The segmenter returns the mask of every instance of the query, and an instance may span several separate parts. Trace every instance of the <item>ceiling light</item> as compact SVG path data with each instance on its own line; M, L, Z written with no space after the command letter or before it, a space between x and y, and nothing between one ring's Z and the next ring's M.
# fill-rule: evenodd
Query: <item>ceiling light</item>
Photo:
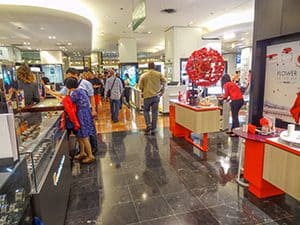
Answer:
M31 47L27 47L28 50L31 50Z
M56 39L56 36L52 36L52 39Z
M52 39L52 36L48 36L49 39Z
M45 27L40 27L40 30L45 30Z
M104 32L101 32L100 35L101 36L103 37L104 36Z
M70 46L73 44L70 42L68 42L67 45Z
M146 32L149 34L152 34L152 32L150 31Z
M233 48L235 48L235 43L232 43L231 46Z
M188 26L192 26L193 25L193 21L190 21L188 24Z
M232 39L236 37L235 33L228 33L224 34L223 38L224 40L228 40Z

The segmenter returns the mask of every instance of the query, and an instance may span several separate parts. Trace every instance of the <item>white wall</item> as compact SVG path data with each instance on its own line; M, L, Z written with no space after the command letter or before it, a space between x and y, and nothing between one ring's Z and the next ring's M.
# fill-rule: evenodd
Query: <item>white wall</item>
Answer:
M137 62L137 44L135 39L127 38L121 38L118 42L119 57L120 63L124 63Z
M247 82L248 76L248 72L251 68L252 60L252 48L243 48L241 51L241 83L242 85L245 82Z
M228 65L227 72L230 76L231 75L235 74L236 68L236 55L235 53L232 53L228 54L223 54L223 57L226 62L227 60L227 67Z
M40 51L41 64L63 64L63 60L62 53L61 51Z

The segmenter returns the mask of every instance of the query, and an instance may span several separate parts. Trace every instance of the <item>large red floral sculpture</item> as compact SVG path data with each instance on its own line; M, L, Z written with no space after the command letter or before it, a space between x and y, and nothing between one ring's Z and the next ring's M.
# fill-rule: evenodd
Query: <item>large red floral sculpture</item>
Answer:
M188 75L191 82L196 85L205 87L213 85L217 83L217 82L222 76L224 72L225 64L223 58L219 52L211 48L207 49L208 48L202 48L202 49L194 51L189 58L186 65L186 70Z

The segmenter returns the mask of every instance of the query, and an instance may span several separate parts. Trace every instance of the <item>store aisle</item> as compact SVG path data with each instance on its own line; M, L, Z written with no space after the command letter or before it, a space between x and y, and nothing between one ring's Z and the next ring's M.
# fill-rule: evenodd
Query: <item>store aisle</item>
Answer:
M146 128L144 120L143 112L136 111L134 108L128 108L127 106L123 105L121 111L120 109L119 118L119 122L117 123L112 123L111 120L109 102L103 101L98 121L96 121L96 128L98 133L106 133L118 131L135 130L145 129ZM169 126L169 121L168 116L159 115L158 120L158 122L157 126L160 127L165 127Z
M123 225L127 224L138 225L205 225L226 224L230 225L251 224L265 224L274 225L278 224L295 225L300 225L300 203L288 196L281 196L264 200L259 200L252 195L248 191L238 187L235 182L238 163L238 138L229 138L223 133L210 134L208 154L201 154L201 158L194 157L193 147L182 139L172 138L167 128L161 128L157 134L152 136L146 136L138 131L133 132L127 131L108 133L99 135L99 139L103 153L97 155L96 163L81 166L75 162L73 168L73 181L66 225L100 224L105 225Z

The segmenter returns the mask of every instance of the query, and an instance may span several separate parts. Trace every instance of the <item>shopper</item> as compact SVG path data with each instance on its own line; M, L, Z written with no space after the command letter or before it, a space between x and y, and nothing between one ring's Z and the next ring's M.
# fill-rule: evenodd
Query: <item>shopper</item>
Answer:
M71 77L75 78L77 80L78 84L78 88L85 90L89 97L88 102L88 106L91 107L93 117L97 115L95 107L94 90L92 84L88 81L81 78L80 75L79 71L74 68L69 68L66 72L66 78ZM98 149L97 136L96 131L94 134L90 136L90 142L92 147L92 151L95 153ZM48 93L59 98L62 98L62 96L66 96L68 91L66 87L63 87L61 91L59 92L54 92L48 89L47 93Z
M101 98L101 88L103 88L103 84L99 78L95 76L95 74L90 71L88 71L86 76L88 81L93 85L94 93L95 104L96 108L97 116L98 117L100 112Z
M124 86L125 86L124 94L127 106L130 108L130 92L131 90L130 85L130 81L128 73L126 73L125 76Z
M94 162L95 158L92 153L92 149L89 140L90 136L95 134L96 130L94 124L91 109L89 106L89 99L87 94L85 90L81 88L78 88L78 82L76 78L70 77L65 80L65 86L68 90L68 96L69 94L71 99L76 105L77 109L77 113L76 113L80 126L76 135L79 145L80 149L80 153L74 158L82 161L82 163L89 163Z
M24 95L25 105L27 106L35 104L40 102L40 98L39 94L38 87L37 83L35 82L35 78L33 73L31 71L29 66L24 64L23 64L17 69L18 89L18 90L22 90L24 91Z
M44 99L46 98L46 90L45 85L47 85L51 82L50 81L48 77L42 77L41 80L41 98Z
M121 77L120 73L117 72L116 75L117 78L121 80L119 81L121 81L123 90L121 94L120 103L120 110L121 110L123 103L124 89L125 85L124 81Z
M139 88L142 92L142 93L144 100L144 117L145 121L147 128L146 126L145 134L154 133L156 129L157 125L158 109L159 101L164 92L164 86L166 82L166 80L160 72L153 70L156 68L155 67L154 63L149 63L149 68L150 70L144 73L141 77L139 83ZM150 109L152 113L152 119L151 121L150 114Z
M123 86L121 80L118 78L117 77L114 70L112 68L110 71L110 77L106 80L105 89L105 97L109 99L110 101L111 118L114 123L118 122L119 121L118 118L120 107L120 99L122 95L123 90Z
M234 128L239 127L239 120L238 118L239 112L244 103L243 96L241 91L237 84L235 82L231 81L230 76L227 74L226 74L222 77L221 81L222 89L223 87L225 93L224 94L223 98L224 100L228 100L232 101L230 103L232 118L232 123L231 132L229 132L230 136L235 136L232 131L233 131Z

